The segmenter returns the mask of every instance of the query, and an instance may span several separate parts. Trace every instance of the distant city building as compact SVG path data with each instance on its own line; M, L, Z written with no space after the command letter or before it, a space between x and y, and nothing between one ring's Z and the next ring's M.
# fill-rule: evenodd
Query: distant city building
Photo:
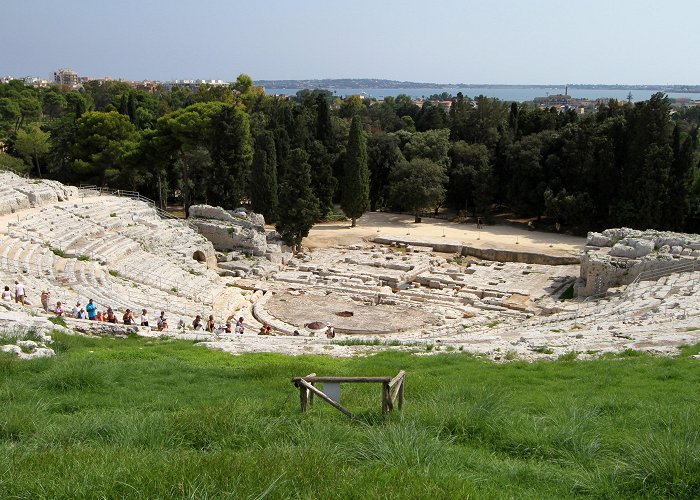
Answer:
M176 80L165 82L164 81L163 85L166 90L171 90L174 88L187 88L191 90L198 90L200 86L204 85L215 86L226 86L230 84L226 81L220 80L201 80L197 79L195 80Z
M45 79L41 79L37 77L27 76L22 79L25 86L36 87L48 87L50 82Z
M79 80L77 73L70 69L63 68L54 72L53 74L54 84L65 85L72 87L78 86Z

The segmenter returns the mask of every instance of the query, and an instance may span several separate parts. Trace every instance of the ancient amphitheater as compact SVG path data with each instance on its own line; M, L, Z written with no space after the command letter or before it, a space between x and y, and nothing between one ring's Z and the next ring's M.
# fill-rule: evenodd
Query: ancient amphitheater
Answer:
M152 326L159 311L164 311L170 327L164 331L67 318L68 329L89 334L137 334L199 340L206 346L231 352L322 353L341 356L366 354L383 349L398 349L421 353L467 351L499 360L553 358L574 351L579 359L634 348L660 354L675 353L680 345L700 342L700 266L696 266L700 245L698 236L621 230L590 235L588 240L499 227L475 233L472 227L440 222L411 225L397 215L367 214L356 231L332 224L315 228L306 243L312 250L294 257L256 214L224 211L215 207L195 207L188 222L170 217L136 194L66 186L53 181L27 179L6 172L0 174L0 284L13 287L16 279L25 285L31 305L0 302L0 326L10 330L31 327L46 333L52 328L39 302L41 290L51 291L51 306L61 300L67 312L78 301L84 305L91 297L102 311L110 306L118 312L148 310ZM246 328L245 334L208 334L188 328L196 314L215 317L217 324L243 316ZM323 335L323 325L332 322L338 335L331 341ZM256 335L263 322L273 326L274 336ZM558 300L573 289L580 295L572 300Z

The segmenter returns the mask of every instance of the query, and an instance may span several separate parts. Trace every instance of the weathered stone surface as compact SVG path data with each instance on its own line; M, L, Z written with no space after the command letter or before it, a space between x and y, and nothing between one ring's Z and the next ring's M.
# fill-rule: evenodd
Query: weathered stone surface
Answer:
M600 247L605 247L612 246L612 240L608 237L600 233L594 232L589 232L587 236L587 245L595 246Z
M264 218L258 214L248 213L242 208L235 211L227 211L220 207L214 207L207 205L195 205L190 208L190 221L196 225L199 232L211 242L217 250L241 250L250 252L252 255L261 256L267 252L267 239L264 226Z
M583 284L575 289L577 294L584 296L603 292L610 288L631 283L640 274L655 276L667 269L674 269L686 261L691 262L700 255L693 247L700 239L697 235L691 235L680 233L632 230L627 228L605 230L602 235L617 241L611 249L602 248L598 251L583 251L580 276Z

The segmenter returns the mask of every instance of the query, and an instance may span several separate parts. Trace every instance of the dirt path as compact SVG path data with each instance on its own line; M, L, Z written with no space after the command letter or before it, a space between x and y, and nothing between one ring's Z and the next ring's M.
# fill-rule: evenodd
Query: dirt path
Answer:
M425 219L420 223L414 223L414 218L410 215L375 212L370 212L358 219L356 228L351 228L349 222L329 223L318 224L313 227L309 235L304 241L304 246L312 249L351 245L366 242L371 238L381 234L408 235L427 239L459 241L466 245L481 248L491 248L513 250L534 251L555 255L565 255L578 254L585 244L585 238L561 234L525 230L505 225L484 226L479 232L474 224L462 224L434 219Z

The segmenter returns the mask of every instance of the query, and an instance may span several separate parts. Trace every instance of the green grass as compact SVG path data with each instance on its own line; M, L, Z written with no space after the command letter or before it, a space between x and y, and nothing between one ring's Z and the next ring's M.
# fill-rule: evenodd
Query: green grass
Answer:
M554 351L550 348L546 346L540 346L532 349L533 352L535 352L543 354L552 354Z
M133 338L126 339L75 337L54 333L56 357L25 362L0 354L0 498L437 498L698 498L700 486L700 364L687 357L700 351L700 346L687 346L677 359L632 355L588 361L496 364L458 353L423 356L388 351L371 357L334 359L329 357L262 354L231 356L180 341ZM344 385L342 402L359 416L354 422L318 400L306 415L299 412L298 394L289 378L313 372L323 375L391 375L406 369L406 409L381 417L378 387L373 384Z
M67 327L67 325L64 318L60 316L52 316L54 317L49 317L48 319L51 323L65 327Z
M90 259L91 258L87 255L79 255L77 258L78 261L89 261Z

